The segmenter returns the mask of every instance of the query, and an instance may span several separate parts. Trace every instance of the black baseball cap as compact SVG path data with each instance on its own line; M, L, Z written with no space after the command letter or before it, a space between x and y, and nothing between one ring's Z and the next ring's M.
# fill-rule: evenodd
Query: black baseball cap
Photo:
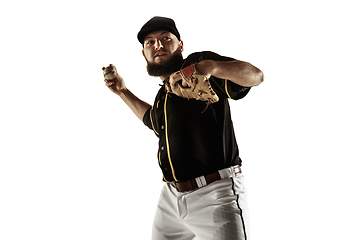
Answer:
M147 35L152 32L160 30L164 30L168 31L172 33L180 40L180 34L177 29L175 23L172 19L164 17L163 17L156 16L151 19L142 27L137 36L138 39L141 44L144 44L144 40Z

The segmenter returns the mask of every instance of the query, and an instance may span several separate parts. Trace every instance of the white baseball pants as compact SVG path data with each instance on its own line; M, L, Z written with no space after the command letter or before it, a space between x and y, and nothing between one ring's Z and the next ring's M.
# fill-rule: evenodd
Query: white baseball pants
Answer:
M152 234L152 240L249 240L248 231L249 226L248 215L248 210L246 204L246 197L244 189L244 178L243 173L236 175L227 169L218 171L223 179L214 182L208 185L193 191L181 193L177 191L174 187L167 183L163 187L160 197L154 220Z

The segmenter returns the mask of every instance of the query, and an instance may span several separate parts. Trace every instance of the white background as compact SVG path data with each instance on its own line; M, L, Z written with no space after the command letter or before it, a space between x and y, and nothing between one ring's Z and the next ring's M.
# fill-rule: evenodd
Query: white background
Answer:
M252 90L244 100L231 102L234 122L248 188L253 240L262 239L330 239L360 240L358 229L360 209L359 182L359 79L359 21L358 4L354 1L224 1L113 1L81 1L77 0L47 1L1 1L0 8L1 43L0 48L0 122L0 239L76 240L83 239L150 239L152 220L162 183L156 156L158 138L138 120L123 102L104 85L101 68L113 62L126 82L127 87L142 99L152 104L161 80L147 76L146 67L136 35L143 24L155 15L170 17L175 20L184 42L184 57L195 51L208 50L249 62L260 68L265 73L265 82Z

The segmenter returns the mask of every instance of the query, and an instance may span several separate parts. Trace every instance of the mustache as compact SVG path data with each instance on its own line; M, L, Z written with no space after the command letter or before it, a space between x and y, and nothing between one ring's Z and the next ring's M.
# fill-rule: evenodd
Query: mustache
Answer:
M153 56L154 57L155 57L161 54L166 54L167 52L168 51L164 49L162 50L156 51Z

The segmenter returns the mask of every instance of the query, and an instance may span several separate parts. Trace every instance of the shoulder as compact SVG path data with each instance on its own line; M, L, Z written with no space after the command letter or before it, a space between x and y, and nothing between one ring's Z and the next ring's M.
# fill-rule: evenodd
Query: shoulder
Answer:
M205 60L224 61L231 61L236 59L220 55L214 52L208 51L203 51L201 52L195 52L191 54L186 58L186 62L190 64L193 63L199 62Z

